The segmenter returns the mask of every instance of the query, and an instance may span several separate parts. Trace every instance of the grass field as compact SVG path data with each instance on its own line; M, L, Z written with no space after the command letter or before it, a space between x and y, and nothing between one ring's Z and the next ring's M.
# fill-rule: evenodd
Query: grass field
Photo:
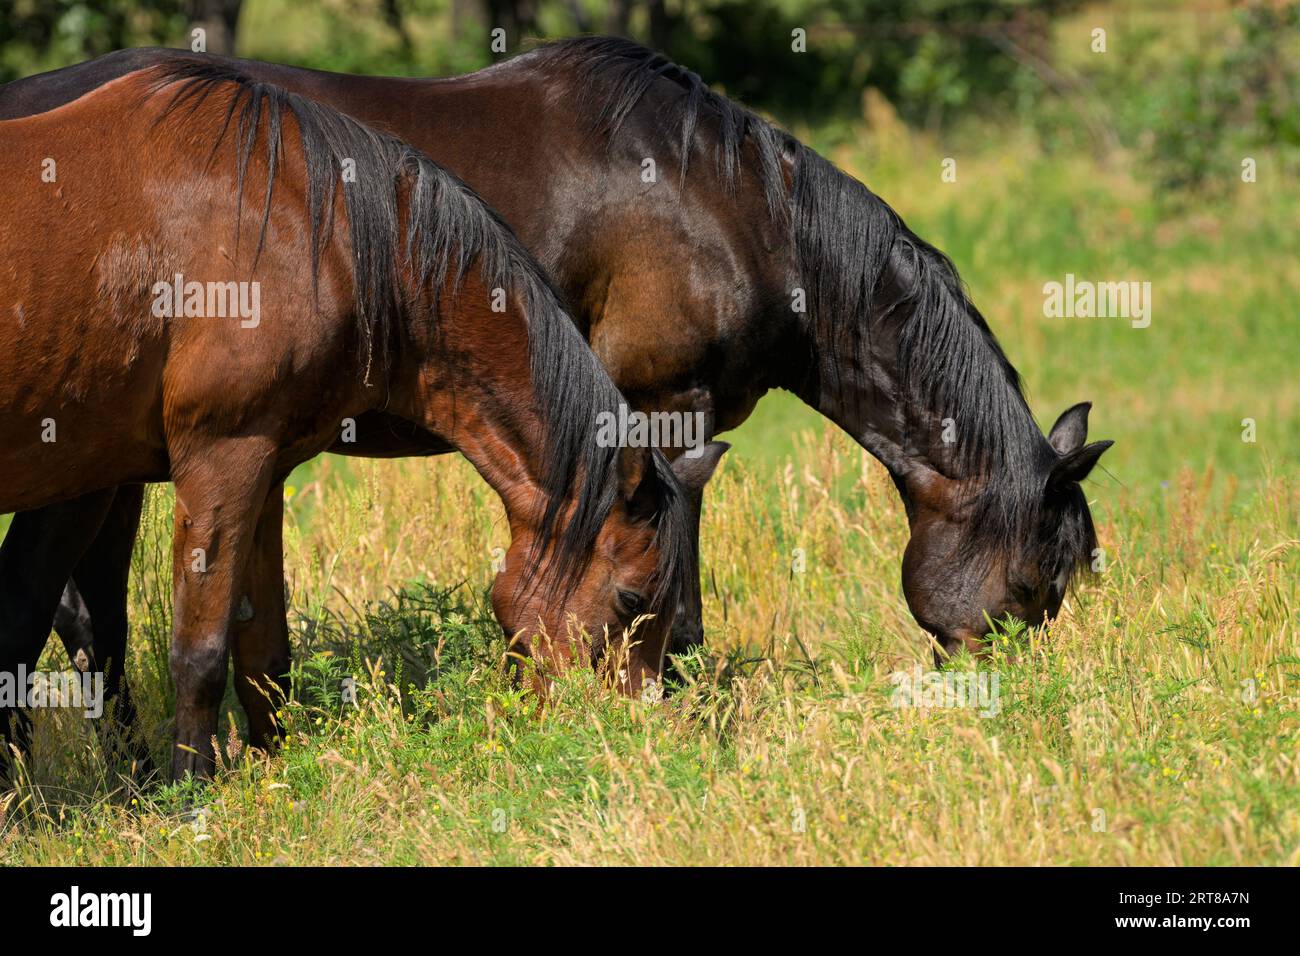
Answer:
M932 666L897 583L907 526L891 484L877 463L786 395L771 395L738 432L710 495L703 531L707 650L685 663L689 684L658 706L613 699L590 673L569 676L544 711L500 676L504 643L484 601L493 548L507 543L498 502L464 462L314 462L291 480L286 541L296 650L296 700L282 711L289 745L274 758L240 748L233 691L221 774L205 792L178 785L137 793L109 774L86 723L63 712L38 712L36 747L19 787L0 796L0 864L127 863L1300 864L1300 335L1297 331L1300 195L1277 178L1237 184L1209 200L1171 204L1153 194L1133 156L1046 152L1013 128L943 143L909 132L876 106L861 121L833 130L794 130L891 201L918 233L950 253L1027 384L1032 405L1045 425L1074 401L1092 399L1091 437L1117 440L1087 487L1106 557L1104 571L1081 585L1047 635L998 644L987 659L952 661L946 671L998 679L997 707L897 707L891 673ZM154 753L165 764L169 740L169 489L153 491L133 578L133 675ZM1136 330L1124 319L1045 319L1042 285L1069 274L1100 280L1147 280L1154 289L1151 327ZM940 182L940 160L958 158L958 182ZM340 702L342 677L357 680L358 705ZM1255 441L1243 441L1243 419L1255 421Z

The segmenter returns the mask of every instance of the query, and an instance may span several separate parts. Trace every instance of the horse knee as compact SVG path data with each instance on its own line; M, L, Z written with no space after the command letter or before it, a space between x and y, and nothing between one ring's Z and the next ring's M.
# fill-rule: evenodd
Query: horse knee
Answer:
M185 643L173 642L170 655L170 671L176 687L178 707L186 705L201 707L214 707L218 705L224 692L228 666L226 641L220 637L211 637L198 641Z

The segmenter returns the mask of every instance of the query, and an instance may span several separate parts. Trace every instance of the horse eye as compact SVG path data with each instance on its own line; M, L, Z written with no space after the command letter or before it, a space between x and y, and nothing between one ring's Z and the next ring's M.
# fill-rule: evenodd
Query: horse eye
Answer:
M643 611L645 604L645 600L643 596L635 592L622 589L618 589L617 594L618 602L621 610L626 614L630 616L635 616Z

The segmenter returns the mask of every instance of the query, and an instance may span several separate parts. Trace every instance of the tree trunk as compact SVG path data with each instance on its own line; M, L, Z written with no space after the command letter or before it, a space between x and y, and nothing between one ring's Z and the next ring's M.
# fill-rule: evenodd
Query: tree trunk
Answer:
M191 28L202 28L206 34L206 52L224 55L235 55L236 33L242 0L188 0L187 9L192 21Z

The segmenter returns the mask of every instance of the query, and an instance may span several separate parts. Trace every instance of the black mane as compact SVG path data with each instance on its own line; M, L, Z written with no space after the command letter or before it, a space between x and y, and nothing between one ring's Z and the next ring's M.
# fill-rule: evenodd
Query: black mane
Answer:
M548 43L518 58L543 68L569 70L575 74L574 93L578 99L579 111L587 115L594 131L600 132L613 142L629 115L654 84L661 79L674 83L682 91L662 120L679 131L678 144L681 175L684 180L695 148L702 145L699 125L702 117L711 117L716 123L714 154L716 171L728 188L733 188L742 170L743 147L748 140L758 148L760 178L770 211L777 217L784 216L788 201L780 169L781 152L796 141L742 106L710 89L697 74L668 60L664 55L624 38L596 36L561 40Z
M520 58L534 68L571 73L573 90L592 130L613 141L636 106L657 83L670 94L655 100L655 122L679 132L682 177L694 152L708 148L710 128L717 175L725 188L734 189L743 167L745 143L751 143L757 157L756 173L774 218L788 224L818 349L812 363L813 391L842 389L841 369L869 368L871 325L889 318L900 322L899 367L904 399L949 413L960 421L954 464L967 473L985 478L975 507L981 557L1002 549L1031 550L1041 566L1069 573L1089 560L1096 539L1083 491L1074 487L1044 505L1046 476L1055 454L1041 433L1024 397L1021 381L981 314L972 304L950 259L910 231L895 211L868 188L780 129L707 87L697 75L633 41L608 37L585 37L546 44ZM910 288L889 302L881 299L886 277L909 276ZM787 191L781 163L791 164L793 188Z
M218 86L235 90L213 144L213 157L234 121L239 203L260 128L264 128L268 177L257 253L264 241L286 112L297 122L308 181L313 280L317 276L320 254L328 242L336 193L341 190L351 237L356 320L367 373L374 359L385 367L394 329L410 296L402 285L402 265L410 263L420 284L437 294L448 278L458 283L476 261L487 288L504 288L521 309L528 326L531 377L537 407L546 424L542 482L547 504L539 519L537 560L554 548L555 558L543 584L563 597L584 570L618 493L617 448L601 448L593 438L599 412L616 412L624 399L565 311L544 272L504 222L462 181L401 140L374 130L316 101L250 78L223 63L204 58L180 58L156 69L155 91L174 90L162 118L178 119L190 113ZM666 459L657 450L652 453L664 504L655 520L661 554L652 611L672 611L690 564L691 537L683 497ZM562 512L577 482L575 511L561 531ZM356 162L356 181L341 182L343 159ZM409 215L405 237L400 234L399 205L404 194Z

